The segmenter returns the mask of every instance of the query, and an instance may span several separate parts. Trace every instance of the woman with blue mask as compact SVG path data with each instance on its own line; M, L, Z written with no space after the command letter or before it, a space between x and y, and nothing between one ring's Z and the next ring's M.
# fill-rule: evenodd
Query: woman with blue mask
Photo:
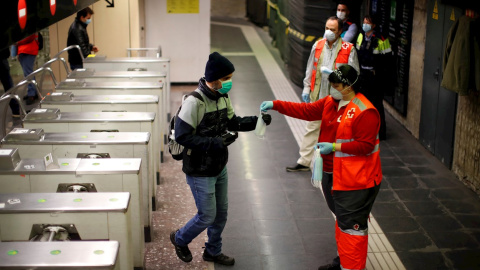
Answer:
M170 233L170 239L175 248L177 256L184 262L190 262L193 258L187 245L206 229L208 237L203 254L203 260L225 265L234 265L235 259L222 253L222 239L221 235L226 224L228 208L228 175L226 166L228 159L228 146L238 138L237 131L251 131L255 129L258 117L254 116L241 117L236 116L228 94L233 85L232 80L235 69L233 64L226 58L215 51L210 55L205 68L205 76L199 80L198 88L185 99L175 121L175 141L185 147L182 154L183 165L182 170L186 175L187 183L190 187L198 212L182 227ZM271 117L268 113L262 116L267 126L271 121Z
M283 101L264 101L259 108L263 111L273 109L284 115L308 121L321 120L321 132L316 146L322 155L323 161L322 189L329 208L336 216L335 235L339 257L335 258L331 264L320 266L318 270L365 269L368 243L368 217L379 190L382 179L382 173L380 163L378 134L380 123L378 112L368 100L357 90L358 74L351 65L344 65L330 73L328 78L330 85L342 95L341 100L335 100L331 95L312 103L298 103Z
M382 80L391 77L386 72L392 69L388 67L394 63L390 61L392 53L391 47L388 39L376 32L376 27L375 18L368 15L366 15L363 20L362 30L358 37L356 45L360 67L360 88L362 89L362 93L368 98L379 112L381 117L380 140L386 140L386 130L385 115L383 103L385 88L392 84Z

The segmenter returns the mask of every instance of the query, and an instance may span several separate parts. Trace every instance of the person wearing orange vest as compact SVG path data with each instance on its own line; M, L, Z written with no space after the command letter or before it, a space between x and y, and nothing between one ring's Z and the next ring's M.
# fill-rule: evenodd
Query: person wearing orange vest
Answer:
M26 77L32 73L34 69L35 61L39 51L39 46L38 35L39 34L35 33L16 43L17 49L18 59L20 63L25 77ZM33 104L36 98L38 98L38 93L36 93L34 86L30 83L27 88L26 104L29 105Z
M307 64L306 71L306 75L303 81L304 85L302 95L303 101L307 103L316 101L329 95L331 87L327 75L320 72L321 67L325 67L329 69L334 69L347 64L352 66L359 72L359 65L356 50L353 44L343 41L341 37L343 22L338 18L334 16L327 19L324 38L314 43ZM302 140L299 151L300 157L297 161L296 165L286 168L288 172L303 171L309 171L313 155L313 148L319 136L321 121L311 121L306 124L306 132Z
M368 99L352 87L358 81L358 73L352 66L343 65L327 76L333 88L330 95L313 103L296 103L276 100L263 102L259 108L263 111L273 109L285 115L305 120L322 120L322 131L332 135L326 136L322 133L316 146L325 159L333 159L333 175L329 173L325 163L323 169L322 190L329 207L336 217L336 237L338 256L330 264L319 266L318 270L355 269L365 269L368 245L368 217L380 188L382 177L378 136L380 125L380 117L378 112Z

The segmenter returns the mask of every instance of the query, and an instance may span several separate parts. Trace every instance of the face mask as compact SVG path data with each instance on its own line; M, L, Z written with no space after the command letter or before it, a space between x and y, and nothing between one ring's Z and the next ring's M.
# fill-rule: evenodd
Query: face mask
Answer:
M368 31L372 30L372 28L371 24L363 24L362 28L365 33L370 32Z
M332 86L330 90L330 95L331 95L333 99L337 100L341 100L343 97L342 93L334 88Z
M339 19L341 20L345 20L346 16L346 12L337 11L337 14L336 14Z
M220 82L222 83L222 88L218 89L217 91L222 94L226 94L227 93L231 90L232 86L232 80L230 79L228 80Z
M85 22L86 25L87 23L87 25L91 23L91 19L87 19Z
M336 37L335 33L330 30L326 30L325 33L325 35L324 35L327 40L331 42L332 40L333 42L336 38Z

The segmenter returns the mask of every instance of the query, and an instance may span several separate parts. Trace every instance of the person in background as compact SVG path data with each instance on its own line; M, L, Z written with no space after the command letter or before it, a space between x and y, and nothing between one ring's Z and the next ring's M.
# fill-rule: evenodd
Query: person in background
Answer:
M9 48L5 48L5 49L0 50L0 80L3 86L3 88L5 92L7 91L14 86L12 78L10 74L10 68L8 60L9 56L10 58L10 53ZM19 115L19 105L17 101L18 100L12 99L9 104L10 107L12 111L12 114L15 116Z
M67 47L73 45L79 45L81 49L83 57L86 58L92 51L96 53L99 51L98 47L90 43L88 34L86 28L91 22L91 18L94 13L90 7L86 7L86 8L78 12L76 17L74 21L69 28L67 42ZM72 71L78 68L83 68L83 62L78 50L74 49L68 51L68 60Z
M228 93L232 87L232 79L235 69L233 64L226 58L215 51L209 57L205 70L205 77L200 79L198 87L183 103L175 123L175 141L185 147L183 153L183 171L186 175L187 184L190 186L198 213L181 228L170 233L170 239L175 248L177 256L184 262L189 262L193 259L188 244L202 232L207 229L208 240L205 244L203 260L226 265L234 265L235 259L222 253L222 233L227 220L228 204L228 175L226 166L228 159L228 146L234 142L238 136L237 131L250 131L255 129L258 116L240 117L236 116L229 97ZM261 117L267 125L271 123L271 117L268 113Z
M358 72L352 66L346 65L340 67L327 76L332 86L331 95L312 103L297 103L282 101L264 101L259 108L263 111L273 109L285 115L305 120L322 120L322 131L332 135L321 135L320 141L316 146L329 165L329 155L333 155L333 174L324 172L322 182L322 189L329 208L336 216L335 234L338 256L330 264L319 266L318 270L365 269L368 245L368 218L374 202L379 191L382 179L382 175L378 134L380 126L380 117L377 110L366 97L355 89L354 85L358 79ZM342 98L337 100L333 97ZM323 169L327 170L325 164Z
M334 16L327 19L324 38L314 43L307 64L306 71L306 75L303 81L304 87L303 86L302 98L305 103L314 102L329 95L331 87L327 75L320 72L321 67L325 67L329 69L334 69L343 65L348 64L359 70L358 58L353 44L344 41L340 36L342 32L342 21L338 18ZM299 151L300 157L297 161L296 165L286 168L288 172L305 171L309 171L313 155L313 148L319 136L321 121L311 121L306 124L306 132L301 142Z
M341 1L337 6L337 11L336 15L341 21L342 19L343 26L343 30L341 34L341 38L345 41L347 42L354 43L356 39L358 33L358 29L357 24L356 24L350 20L349 16L350 14L349 5L347 1Z
M369 15L363 17L363 23L362 30L358 37L356 44L360 66L360 87L362 92L376 108L380 115L381 123L379 135L380 140L386 140L386 127L385 114L383 102L386 84L383 80L390 77L386 73L388 72L392 53L391 45L388 38L385 38L375 31L376 26L375 19Z
M35 33L16 43L18 56L17 56L23 71L24 77L26 77L32 73L34 69L35 61L39 50L38 35L39 34ZM23 99L26 99L26 104L29 105L33 104L38 97L35 88L32 84L28 84L27 89L27 96Z

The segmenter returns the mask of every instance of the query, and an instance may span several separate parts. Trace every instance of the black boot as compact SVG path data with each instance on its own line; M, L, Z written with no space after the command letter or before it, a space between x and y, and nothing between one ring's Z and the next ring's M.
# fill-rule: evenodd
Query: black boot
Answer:
M218 263L224 265L234 265L235 261L235 259L226 255L225 255L222 253L216 256L213 256L211 255L205 250L203 254L203 260Z
M175 236L178 231L172 231L170 234L170 239L175 248L176 253L177 255L182 261L187 262L191 262L193 258L191 252L188 247L189 246L181 246L176 243Z

